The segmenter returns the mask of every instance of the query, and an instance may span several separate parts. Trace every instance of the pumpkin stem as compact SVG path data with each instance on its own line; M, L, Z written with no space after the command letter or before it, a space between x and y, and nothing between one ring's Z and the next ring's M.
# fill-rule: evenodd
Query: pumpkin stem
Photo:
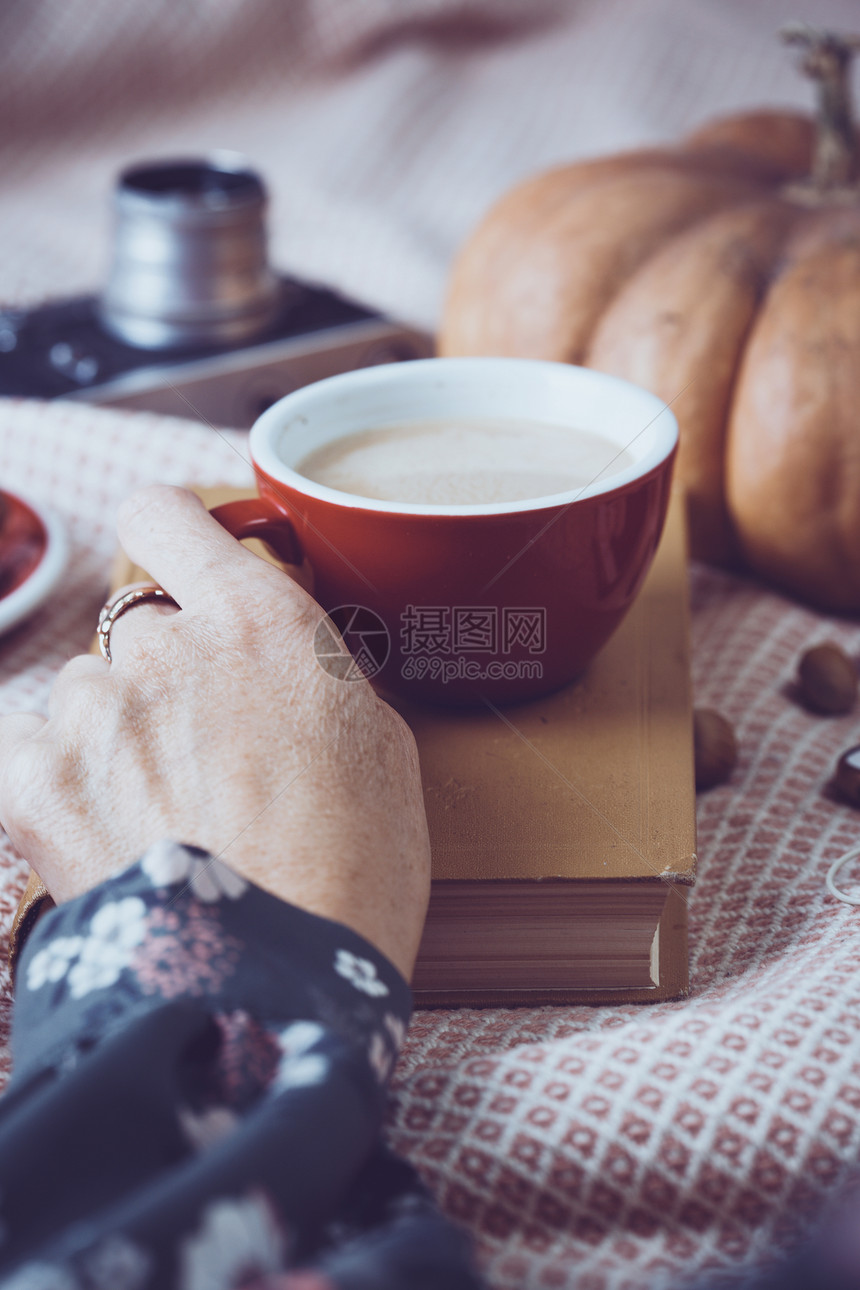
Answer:
M800 22L792 22L782 28L780 34L786 43L802 47L799 69L816 84L816 136L812 163L811 186L820 193L846 188L855 183L860 173L860 157L851 96L850 75L852 59L860 49L860 36L844 36Z

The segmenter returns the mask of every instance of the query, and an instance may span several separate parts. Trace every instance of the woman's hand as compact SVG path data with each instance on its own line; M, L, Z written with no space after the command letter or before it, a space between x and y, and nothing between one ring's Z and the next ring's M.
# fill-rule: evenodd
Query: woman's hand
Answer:
M117 621L111 633L112 663L90 655L74 658L62 669L52 690L48 719L29 713L0 718L0 821L58 902L74 897L138 858L150 844L165 837L202 846L277 896L346 924L372 941L408 978L417 952L429 888L429 847L415 743L406 724L363 680L341 681L323 671L314 654L313 638L323 610L292 580L242 547L211 518L193 493L161 486L136 493L121 509L118 534L125 549L181 605L181 610L149 604L134 607Z

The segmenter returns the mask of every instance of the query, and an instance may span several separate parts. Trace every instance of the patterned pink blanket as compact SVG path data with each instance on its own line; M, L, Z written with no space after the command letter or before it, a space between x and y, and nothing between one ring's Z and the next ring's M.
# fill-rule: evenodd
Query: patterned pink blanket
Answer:
M742 756L731 783L699 798L701 877L691 900L693 993L686 1002L642 1007L426 1012L416 1015L396 1082L389 1136L419 1167L447 1212L475 1231L492 1287L508 1290L575 1285L581 1290L626 1290L681 1285L699 1268L751 1267L799 1237L855 1163L860 1145L860 913L827 895L823 879L831 860L858 842L860 816L831 797L827 786L837 755L860 738L860 717L825 718L808 715L793 699L790 686L800 650L826 637L858 653L860 628L825 619L745 581L697 568L692 580L696 702L718 707L736 726ZM67 523L74 550L63 590L42 612L0 642L0 711L44 709L53 675L69 656L88 648L114 550L113 511L134 485L155 480L245 483L249 477L243 435L219 435L193 424L78 407L0 403L0 482L54 507ZM5 930L24 882L25 866L0 842L0 913Z

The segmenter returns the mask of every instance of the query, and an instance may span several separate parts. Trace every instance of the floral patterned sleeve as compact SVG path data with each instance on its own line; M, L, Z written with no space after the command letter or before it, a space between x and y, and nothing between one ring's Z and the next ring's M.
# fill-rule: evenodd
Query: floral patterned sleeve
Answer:
M0 1104L0 1289L5 1290L391 1290L478 1288L464 1238L438 1215L411 1169L386 1151L379 1138L387 1085L411 1013L410 988L390 962L352 930L276 899L202 851L174 843L159 843L134 866L41 918L19 958L12 1042L15 1074Z

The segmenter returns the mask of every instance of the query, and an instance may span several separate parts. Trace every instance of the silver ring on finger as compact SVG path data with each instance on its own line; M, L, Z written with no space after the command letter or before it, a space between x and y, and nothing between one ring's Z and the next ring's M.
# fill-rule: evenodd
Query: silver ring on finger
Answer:
M153 583L136 587L121 593L106 602L99 614L97 629L97 636L100 652L107 662L111 663L110 633L115 623L130 609L139 604L146 603L161 603L179 607L175 599L157 584Z

